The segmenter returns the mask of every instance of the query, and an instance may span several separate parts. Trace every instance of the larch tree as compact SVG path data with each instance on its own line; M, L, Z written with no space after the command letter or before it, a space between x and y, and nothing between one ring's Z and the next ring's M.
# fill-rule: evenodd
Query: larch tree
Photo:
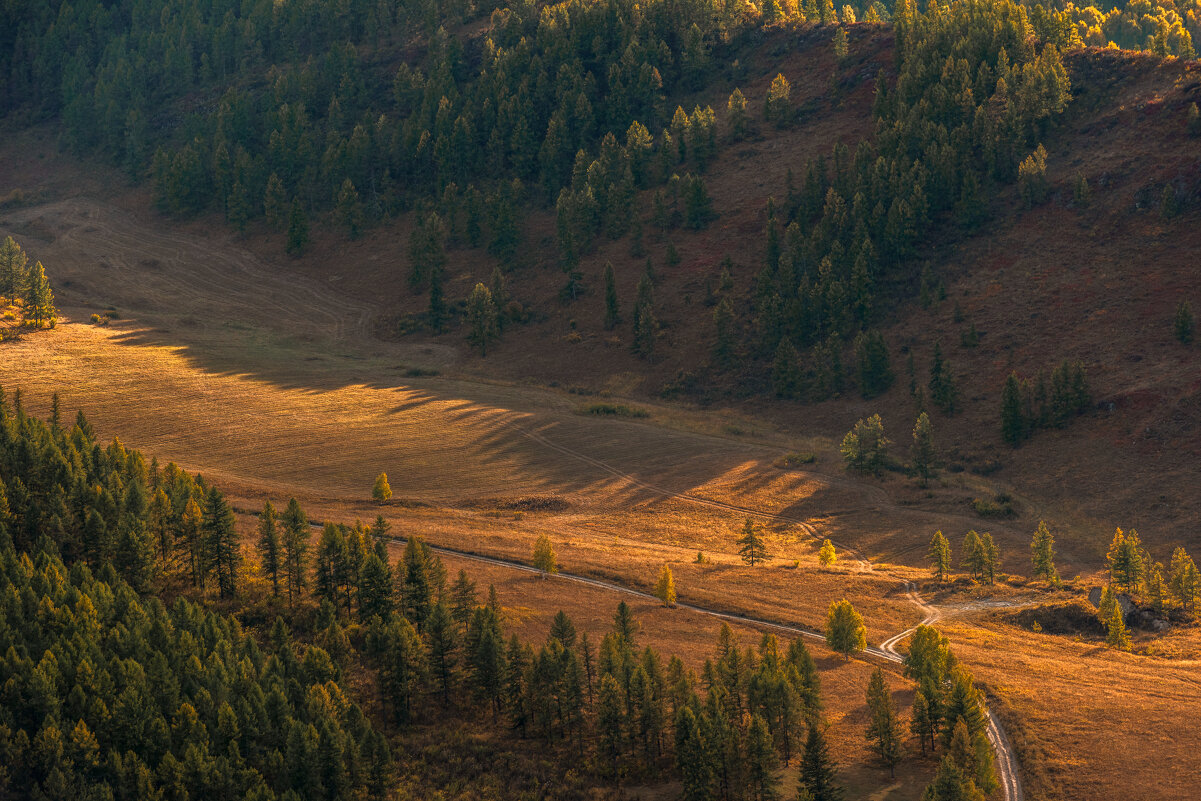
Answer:
M376 478L373 487L372 494L372 498L379 503L384 503L390 500L392 496L392 492L386 472L381 472Z
M1026 434L1027 428L1020 383L1016 373L1012 372L1007 378L1002 391L1001 418L1001 429L1002 439L1007 443L1016 448L1022 441Z
M932 425L926 412L921 412L916 420L912 435L911 456L914 470L921 479L921 486L926 487L933 473L936 456L933 435Z
M1106 557L1112 583L1121 591L1132 593L1138 592L1144 571L1145 559L1140 537L1134 529L1124 533L1121 528L1117 528Z
M674 607L676 602L676 593L673 575L669 565L664 564L659 575L654 594L662 602L665 607Z
M620 309L613 267L611 262L606 262L603 277L605 290L605 309L604 326L605 330L612 330L621 322Z
M775 801L778 797L778 781L775 771L779 761L768 724L761 714L754 714L747 732L745 745L746 757L748 798L754 801Z
M1130 650L1131 642L1125 624L1124 616L1120 604L1115 603L1107 624L1107 634L1106 643L1109 647L1119 650Z
M973 580L981 580L985 573L986 568L987 554L979 534L974 530L969 530L965 536L962 552L963 553L961 566L968 571Z
M844 599L830 604L825 627L825 638L829 647L844 656L844 660L849 661L850 654L862 651L866 648L866 631L862 617L848 600Z
M27 277L28 256L12 237L8 235L0 246L0 296L7 296L9 303L14 303L18 297L23 295Z
M277 521L276 512L270 501L266 501L262 511L259 516L258 533L258 548L262 568L272 582L272 595L277 598L280 593L279 585L281 572L283 564L283 555Z
M892 443L885 435L882 420L878 414L874 414L870 418L860 419L844 437L840 445L840 451L848 467L861 472L878 474L884 464L887 447Z
M551 541L545 533L537 538L534 548L532 562L534 567L542 573L543 577L549 574L554 574L558 572L556 557Z
M451 589L451 605L450 610L453 618L462 625L466 626L478 604L476 589L476 583L469 578L465 570L461 569Z
M1032 563L1034 575L1042 578L1049 584L1053 586L1059 586L1060 580L1055 564L1054 538L1044 520L1040 522L1031 542Z
M747 102L742 92L736 87L730 95L727 104L727 121L731 137L736 141L741 139L746 135L748 123Z
M782 74L778 74L772 81L764 101L764 119L780 127L785 127L792 121L793 113L790 98L791 90L790 83Z
M932 570L939 583L944 582L949 574L952 566L952 554L949 542L939 529L932 538L927 553L927 557L930 561Z
M310 237L308 219L303 207L299 200L294 200L290 209L287 233L286 251L289 255L300 256L308 246Z
M761 528L755 524L751 517L747 517L742 531L742 535L737 541L739 548L739 553L744 562L752 566L769 558L767 553L764 539L761 532Z
M427 643L427 663L432 678L437 684L443 708L450 706L451 692L456 680L459 660L459 642L453 619L444 603L436 603L430 613L423 632Z
M368 622L377 617L385 621L394 608L392 572L387 563L377 554L373 552L367 555L361 568L358 584L359 615L362 620Z
M820 548L818 554L820 564L824 567L830 567L837 561L837 555L835 547L829 539L825 539Z

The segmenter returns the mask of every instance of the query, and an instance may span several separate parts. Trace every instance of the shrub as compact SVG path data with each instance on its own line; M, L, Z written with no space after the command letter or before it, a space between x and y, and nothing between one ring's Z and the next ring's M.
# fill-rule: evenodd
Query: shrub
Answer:
M781 469L787 469L797 467L801 465L811 464L815 463L817 458L815 454L808 452L792 452L780 457L773 462L774 466Z
M602 402L589 405L583 408L583 413L595 416L609 416L629 418L646 418L650 416L647 411L638 407L634 407L623 404L609 403Z

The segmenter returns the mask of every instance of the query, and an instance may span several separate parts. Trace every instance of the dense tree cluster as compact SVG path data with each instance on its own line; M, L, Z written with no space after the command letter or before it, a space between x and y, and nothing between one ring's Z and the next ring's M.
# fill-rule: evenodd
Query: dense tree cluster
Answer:
M1092 396L1083 365L1079 362L1071 363L1065 361L1052 371L1049 378L1041 371L1035 380L1019 378L1016 373L1011 373L1002 388L1001 411L1001 434L1006 442L1016 447L1037 429L1063 427L1074 417L1087 413L1092 408Z
M838 391L820 378L847 337L871 324L880 288L903 280L916 285L915 254L919 240L944 219L978 220L989 184L1015 181L1020 160L1038 143L1050 121L1067 106L1071 86L1055 45L1037 48L1027 10L1009 1L966 0L921 11L913 2L899 2L893 12L900 72L894 87L878 81L875 107L876 135L852 150L840 142L828 163L823 157L809 164L799 186L790 180L784 204L767 203L765 266L758 275L754 298L752 350L765 357L777 354L772 377L787 375L781 368L781 344L813 348L807 397L819 399ZM878 368L861 377L865 396L879 392ZM935 401L949 413L954 411L953 396Z
M0 597L4 598L0 636L0 684L4 685L0 714L0 789L6 795L28 798L141 799L220 798L275 799L387 798L391 760L388 744L336 681L337 671L330 655L318 646L296 646L281 621L272 632L272 646L264 650L233 620L181 599L169 609L155 598L144 600L107 564L95 574L82 561L68 568L45 537L33 553L17 553L7 536L0 546Z
M54 305L53 293L40 260L30 267L28 255L10 235L0 245L0 302L11 305L20 304L20 310L25 324L35 328L54 327L58 318L58 312Z

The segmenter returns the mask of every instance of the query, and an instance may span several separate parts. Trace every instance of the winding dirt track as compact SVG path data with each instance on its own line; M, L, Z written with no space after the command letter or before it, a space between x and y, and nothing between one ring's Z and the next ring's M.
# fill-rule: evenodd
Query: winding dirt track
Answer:
M537 433L509 423L510 428L554 451L582 460L612 475L634 483L642 488L676 500L733 511L761 518L786 522L800 526L811 537L818 538L816 531L802 520L673 491L641 481L599 460L552 441ZM1024 797L1015 754L1001 724L990 709L987 713L987 735L998 758L996 766L1004 801L1023 801ZM757 618L681 602L677 602L678 607L717 618L824 641L824 634ZM608 581L567 573L557 573L557 578L646 599L657 600L652 594ZM916 630L916 626L894 635L879 645L866 647L865 653L898 664L905 660L896 646ZM520 562L490 557L471 552L448 548L430 546L434 551L491 564L536 573L541 571ZM918 625L932 625L943 617L941 610L923 601L912 582L904 582L906 597L926 615ZM870 562L854 551L849 551L857 561L861 572L873 570Z

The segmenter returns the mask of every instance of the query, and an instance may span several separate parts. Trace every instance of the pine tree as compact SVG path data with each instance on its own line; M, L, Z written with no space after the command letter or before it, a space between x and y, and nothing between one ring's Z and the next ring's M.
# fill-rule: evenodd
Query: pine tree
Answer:
M1120 604L1115 604L1108 621L1106 642L1107 646L1119 650L1130 650L1131 642L1126 627Z
M800 784L807 794L806 801L843 801L843 791L836 781L836 768L830 755L822 725L809 725L804 752L800 768Z
M202 526L202 539L208 563L216 573L220 597L224 599L235 594L237 571L241 559L233 512L222 494L215 486L208 490Z
M42 264L39 260L28 274L26 283L25 304L25 314L27 319L34 327L39 328L45 326L54 327L58 318L57 310L54 305L53 295Z
M1003 440L1012 446L1017 447L1025 437L1027 426L1019 380L1016 373L1011 372L1007 378L1002 393L1001 416L1001 431Z
M382 472L376 477L372 491L372 497L376 502L385 503L390 500L392 496L392 492L386 472Z
M621 321L614 271L611 262L606 262L604 270L605 302L605 309L604 326L605 330L613 330Z
M979 534L974 530L970 530L966 533L962 551L963 555L961 566L968 571L974 580L982 579L986 570L987 554Z
M1053 586L1058 586L1060 582L1054 562L1054 539L1045 522L1041 520L1033 537L1031 546L1034 575L1042 578Z
M626 750L625 741L625 716L621 687L613 675L605 674L600 679L596 725L599 739L598 748L598 757L601 770L615 779L622 774L622 762Z
M659 598L665 607L674 607L676 602L676 592L674 584L674 579L669 565L664 564L660 572L654 593L655 597Z
M873 748L884 764L889 768L891 777L895 779L895 769L902 757L902 747L900 726L896 704L885 681L883 671L877 667L871 677L867 690L867 702L870 718L866 735L867 739L873 743Z
M291 255L298 256L304 252L309 242L309 228L307 216L299 200L294 200L292 204L288 223L286 252Z
M739 553L744 562L753 567L757 563L762 562L769 558L760 528L753 521L749 516L745 521L741 537L736 541L739 546Z
M407 541L400 568L400 592L403 616L413 623L419 630L423 629L433 603L433 592L428 560L427 551L419 538L411 535Z
M293 605L296 599L306 586L306 565L308 545L311 537L311 531L307 517L295 498L291 498L282 518L283 532L284 573L289 595L289 606Z
M831 567L836 561L837 557L835 547L829 539L825 539L820 547L818 555L820 564L824 567Z
M1193 341L1194 333L1194 318L1188 300L1182 300L1177 309L1175 314L1173 328L1175 338L1183 344L1188 345Z
M929 383L930 396L933 403L949 416L953 415L957 409L958 392L954 378L944 360L942 355L940 343L936 341L931 365Z
M713 760L702 733L702 727L692 707L683 705L676 714L675 723L675 745L676 763L682 779L683 787L683 801L708 801L712 798L713 772Z
M537 538L534 548L532 562L533 566L542 573L544 577L549 574L554 574L558 572L555 553L552 545L548 536L543 534Z
M24 289L27 279L27 272L28 256L10 235L0 245L0 296L7 296L10 304L15 303L17 298L24 294Z
M465 570L461 569L451 590L451 596L452 600L450 609L452 617L461 625L466 626L478 604L475 582L470 580Z
M729 97L727 105L727 120L732 138L736 141L741 139L746 135L748 122L747 107L747 102L742 92L736 87Z
M1201 596L1201 576L1193 560L1183 547L1177 547L1173 553L1170 565L1170 570L1168 582L1169 589L1185 614L1191 614L1195 613L1197 601Z
M453 620L444 603L437 603L431 611L426 621L424 632L427 643L427 661L432 679L436 682L439 688L443 707L449 706L452 687L454 683L457 669L459 644Z
M280 573L283 563L283 557L275 509L268 500L264 505L263 509L259 516L258 539L258 547L263 571L269 576L272 583L272 595L278 598Z
M844 437L840 445L840 451L849 467L858 471L878 474L884 463L887 447L892 443L884 434L883 424L879 414L866 419L860 419Z
M933 438L932 426L928 416L925 412L921 412L916 420L912 435L911 456L915 472L921 477L921 483L923 487L928 486L929 478L933 475L936 456Z
M951 548L948 541L939 529L934 535L930 543L927 555L935 576L940 584L945 581L951 570L952 560Z
M778 780L775 775L778 759L768 724L760 714L752 715L746 738L747 786L749 792L748 797L756 801L774 801L779 798L778 787Z
M849 601L844 599L830 604L825 629L825 638L829 647L844 656L844 660L849 661L850 654L862 651L866 648L866 630L862 618Z
M371 553L366 556L358 580L359 612L361 620L368 621L377 616L382 620L386 620L394 608L392 586L392 574L389 565L375 553Z
M771 376L772 389L777 398L797 399L802 395L802 376L799 361L799 354L789 339L786 337L781 339L776 349Z
M471 344L480 349L481 356L486 356L488 345L499 337L498 314L490 290L481 283L477 283L467 300L465 316L468 327L468 339Z

